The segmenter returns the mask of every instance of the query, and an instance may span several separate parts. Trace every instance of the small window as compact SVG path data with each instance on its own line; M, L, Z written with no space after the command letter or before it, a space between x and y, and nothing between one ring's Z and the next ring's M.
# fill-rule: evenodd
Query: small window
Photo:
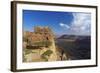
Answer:
M50 38L46 37L47 40L50 40L48 39Z

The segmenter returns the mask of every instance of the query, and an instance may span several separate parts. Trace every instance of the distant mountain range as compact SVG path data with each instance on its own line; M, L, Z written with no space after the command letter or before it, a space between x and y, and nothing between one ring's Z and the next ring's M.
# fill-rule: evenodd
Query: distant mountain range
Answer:
M63 35L57 38L56 39L56 45L63 49L66 54L69 53L71 59L74 60L86 59L90 59L91 57L91 36L87 36L77 35Z
M90 41L91 36L87 36L77 35L63 35L57 38L58 39L69 39L78 40L89 39Z

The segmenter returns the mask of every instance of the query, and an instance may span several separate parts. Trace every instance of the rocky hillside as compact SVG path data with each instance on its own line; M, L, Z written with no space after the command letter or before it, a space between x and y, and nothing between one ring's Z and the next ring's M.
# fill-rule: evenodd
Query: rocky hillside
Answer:
M56 46L55 47L54 35L52 31L49 27L40 27L38 26L34 28L34 32L32 32L26 31L28 32L24 31L23 34L23 62L34 62L49 61L57 61L62 59L60 59L61 57L60 50L59 52Z

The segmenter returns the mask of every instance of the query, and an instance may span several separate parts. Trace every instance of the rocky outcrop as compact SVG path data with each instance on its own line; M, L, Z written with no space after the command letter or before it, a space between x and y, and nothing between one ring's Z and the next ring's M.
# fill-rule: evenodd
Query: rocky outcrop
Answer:
M38 26L34 28L34 32L28 32L24 31L23 36L24 34L23 39L23 43L24 41L23 46L23 48L25 48L23 51L23 60L24 58L23 62L33 62L38 61L36 62L41 61L57 61L58 59L57 51L56 48L54 39L54 35L52 31L49 27L40 27ZM29 53L25 53L28 52L29 51ZM31 45L31 49L30 47Z

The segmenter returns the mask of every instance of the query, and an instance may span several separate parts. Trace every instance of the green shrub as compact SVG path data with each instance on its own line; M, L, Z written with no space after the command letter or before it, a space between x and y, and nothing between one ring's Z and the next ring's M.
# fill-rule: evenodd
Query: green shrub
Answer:
M48 61L48 57L53 53L51 50L48 50L42 54L41 57L46 61Z
M50 41L41 41L37 42L33 42L33 45L40 46L49 47L50 46L52 42Z
M48 50L42 54L42 55L46 56L44 55L50 56L50 54L54 53L50 50Z
M28 54L32 53L32 50L28 49L24 49L25 55Z

